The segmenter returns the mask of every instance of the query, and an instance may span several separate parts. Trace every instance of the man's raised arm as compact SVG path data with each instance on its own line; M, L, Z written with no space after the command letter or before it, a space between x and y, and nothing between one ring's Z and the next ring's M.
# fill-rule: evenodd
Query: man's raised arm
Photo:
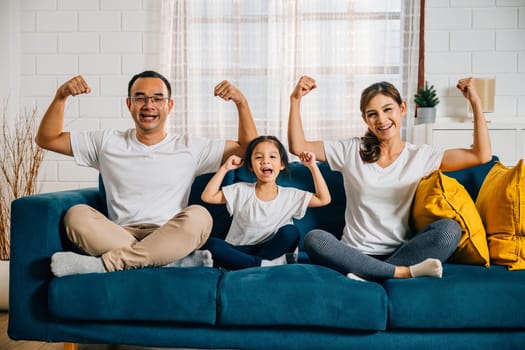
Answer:
M236 155L240 157L244 157L245 150L251 141L258 136L258 133L251 112L249 105L247 100L241 91L227 81L223 81L216 86L213 94L225 100L232 100L236 105L238 112L239 123L238 124L238 138L237 142L228 140L226 143L222 161L224 162L230 155Z
M45 149L66 155L73 156L70 140L70 133L63 130L64 122L64 114L67 97L91 92L90 88L82 76L76 76L66 82L58 88L54 98L43 117L35 138L35 142L41 147Z

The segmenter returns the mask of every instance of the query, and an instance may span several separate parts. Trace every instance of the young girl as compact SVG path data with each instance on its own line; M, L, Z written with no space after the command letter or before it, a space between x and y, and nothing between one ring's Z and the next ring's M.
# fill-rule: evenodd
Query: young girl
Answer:
M308 152L299 153L299 158L312 173L315 189L315 194L294 188L278 186L276 182L279 172L288 172L288 159L286 151L281 142L275 136L259 136L248 145L245 158L250 170L254 173L257 179L256 183L241 182L219 188L227 172L239 168L244 162L239 156L230 156L208 183L201 196L203 201L212 204L225 204L232 217L232 223L225 240L211 236L203 248L209 250L212 254L215 265L230 270L236 270L250 267L279 265L288 263L287 258L296 250L300 238L298 229L293 225L292 218L301 219L305 214L307 207L317 207L327 205L331 200L329 190L316 162L315 154Z
M443 219L430 224L419 232L410 232L408 223L411 203L420 179L435 170L449 171L461 169L490 161L492 154L489 132L482 110L482 105L471 78L458 80L457 88L471 104L474 122L473 146L469 149L452 149L442 150L426 145L416 145L405 142L401 137L402 122L406 112L406 105L397 89L388 82L374 83L362 92L360 106L362 118L369 129L365 136L331 141L306 141L300 115L300 100L317 85L312 78L304 76L299 81L290 98L290 110L288 134L290 151L295 154L307 150L315 153L320 161L328 162L331 168L342 173L347 200L345 215L346 226L340 241L333 234L322 230L312 230L305 237L304 247L310 258L316 263L336 269L351 278L377 279L392 278L408 278L424 276L442 277L442 263L452 255L456 248L461 235L461 228L455 220Z

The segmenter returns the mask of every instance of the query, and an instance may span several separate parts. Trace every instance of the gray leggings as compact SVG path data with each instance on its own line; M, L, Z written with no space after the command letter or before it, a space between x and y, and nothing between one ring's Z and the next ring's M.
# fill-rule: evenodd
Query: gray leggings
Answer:
M326 231L318 229L310 231L305 237L304 248L312 262L331 268L345 274L351 272L366 279L384 279L393 277L396 266L410 266L429 258L435 258L443 262L453 254L460 240L462 231L460 225L452 219L442 219L428 225L400 247L390 256L380 258L365 254L343 243L332 234Z

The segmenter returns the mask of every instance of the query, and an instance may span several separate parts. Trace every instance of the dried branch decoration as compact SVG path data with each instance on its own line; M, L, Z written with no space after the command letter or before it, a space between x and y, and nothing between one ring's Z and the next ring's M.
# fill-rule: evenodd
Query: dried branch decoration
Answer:
M2 115L2 132L0 135L0 205L0 260L8 260L10 256L10 242L9 235L10 225L11 203L14 200L21 197L31 195L37 193L37 180L39 169L43 159L44 154L44 150L35 144L34 140L37 128L37 113L36 108L29 112L25 112L21 115L13 119L8 117L7 108L5 104Z

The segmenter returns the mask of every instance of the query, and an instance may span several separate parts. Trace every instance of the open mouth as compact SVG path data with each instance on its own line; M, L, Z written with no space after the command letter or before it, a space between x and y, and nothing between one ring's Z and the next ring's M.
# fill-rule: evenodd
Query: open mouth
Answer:
M157 114L149 114L141 113L140 116L140 120L143 122L151 122L159 118Z
M264 175L268 175L267 176L272 174L273 172L273 170L272 169L267 167L263 167L261 170L261 171Z

